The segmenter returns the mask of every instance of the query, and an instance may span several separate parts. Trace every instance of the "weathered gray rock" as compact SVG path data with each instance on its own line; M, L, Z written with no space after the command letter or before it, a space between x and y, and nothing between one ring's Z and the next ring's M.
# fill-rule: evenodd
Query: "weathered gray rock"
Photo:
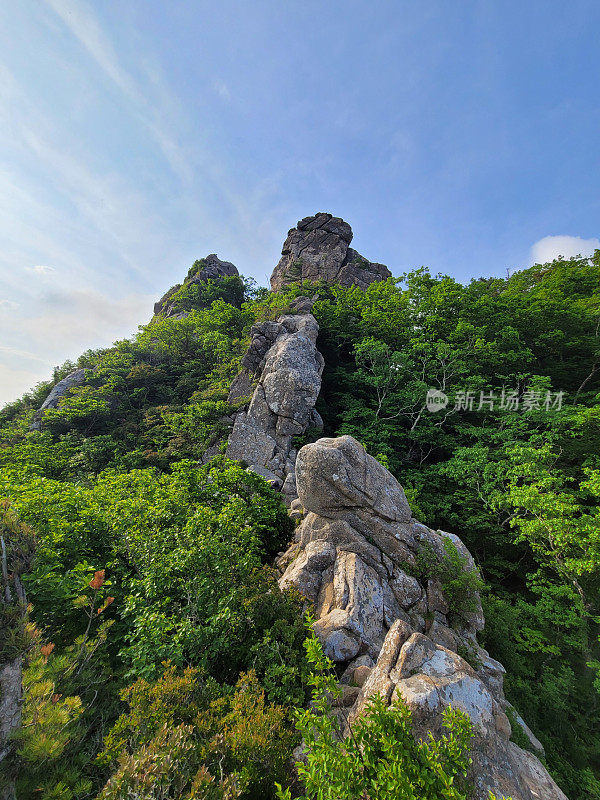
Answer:
M0 666L0 753L6 747L11 733L20 726L22 701L22 660L20 656Z
M0 800L16 800L16 793L14 781L4 775L4 767L12 752L10 737L21 725L21 712L23 701L22 678L22 660L20 656L14 660L0 666L0 774Z
M220 278L238 276L239 273L235 265L230 262L224 261L218 258L216 254L210 254L202 260L204 266L188 279L190 283L194 283L205 282L210 279L216 280Z
M465 570L476 567L466 547L457 536L432 530L413 518L401 485L353 439L347 436L336 439L322 439L301 449L296 460L296 480L300 504L307 513L298 528L294 545L278 561L283 572L280 587L294 586L314 604L316 621L314 629L330 659L346 666L340 679L345 691L335 711L345 732L363 714L371 697L379 693L388 704L402 700L410 707L417 735L442 735L443 711L449 704L467 713L474 727L472 776L476 789L476 800L487 800L489 791L518 800L567 800L538 760L510 741L511 729L503 687L504 668L477 643L476 634L484 626L478 595L474 599L475 613L465 614L451 608L438 575L439 560L447 558L443 537L450 538L465 560ZM422 556L417 578L410 572L424 553L434 560L431 575L423 574ZM472 667L457 651L474 663Z
M39 409L36 413L30 426L30 430L41 430L43 417L43 412L49 408L54 408L58 406L61 399L73 389L83 384L86 379L86 369L82 368L74 371L58 382L53 388Z
M72 389L84 383L86 376L86 370L82 368L74 371L68 375L56 384L40 408L41 411L58 406L61 399Z
M389 581L390 586L399 603L404 607L408 609L412 607L423 595L423 590L416 578L407 574L401 569L397 567L393 571L392 576Z
M411 613L422 616L422 628L425 629L425 614L434 613L434 634L439 642L456 645L458 641L442 612L449 611L439 582L430 581L427 589L405 571L416 564L416 556L424 542L442 558L445 553L440 535L413 521L403 489L390 472L365 452L364 448L352 437L345 436L335 439L324 438L302 448L296 460L296 481L300 504L307 513L297 530L294 556L279 560L284 571L281 586L293 585L315 604L317 620L316 629L326 652L334 661L347 661L365 653L376 659L389 628L398 620L413 627ZM317 543L322 550L327 545L328 560L326 565L310 557ZM475 631L463 621L466 630L459 635L474 635Z
M271 277L271 288L277 292L289 284L306 280L316 281L322 280L328 283L339 283L346 286L356 285L364 289L373 282L383 280L391 276L391 272L383 265L370 262L349 247L353 235L350 225L342 220L327 213L320 212L313 216L307 217L299 221L296 228L290 230L283 246L282 256Z
M332 543L325 541L314 541L309 543L299 557L295 559L291 568L281 582L281 588L284 589L294 585L304 596L314 602L317 601L321 583L320 574L333 565L336 555L336 550Z
M281 322L278 320L277 322L268 320L257 323L250 330L251 341L247 351L242 359L242 366L252 374L260 374L264 365L264 359L267 353L276 340L283 332Z
M380 695L386 703L390 701L395 684L390 676L390 672L395 665L402 647L411 634L411 627L402 620L397 620L392 625L383 643L377 662L363 685L355 705L349 715L349 722L353 723L365 710L370 699L375 695Z
M355 686L362 688L369 677L373 669L366 665L360 665L353 670L352 681Z
M250 375L246 369L243 369L236 377L231 385L227 399L229 403L237 403L237 402L249 399L253 393L254 389L253 383Z
M402 487L388 470L367 453L357 441L348 435L336 439L324 438L302 448L298 455L296 473L300 499L307 510L328 518L337 518L349 512L366 512L392 522L409 522L412 515Z
M312 314L283 315L277 322L267 321L253 327L251 343L243 360L243 371L234 382L229 398L239 397L251 387L251 375L259 377L247 409L243 409L236 415L227 450L227 457L245 462L252 470L263 476L281 490L288 505L296 498L295 465L296 452L293 447L293 437L303 434L315 421L315 405L320 389L324 361L316 346L318 325Z
M358 685L355 676L355 671L365 668L370 672L375 664L374 660L367 654L362 654L350 662L349 662L340 679L340 684L347 684Z
M384 599L381 581L375 570L365 564L359 556L351 552L339 551L335 560L331 583L323 586L316 603L317 622L314 629L323 641L326 654L335 661L345 661L356 656L361 648L367 646L372 657L377 657L384 638ZM354 652L344 656L339 648L339 641L352 642L350 648Z
M434 730L441 722L440 710L451 704L468 714L473 725L488 734L494 730L494 698L467 662L455 653L431 641L430 637L414 632L403 646L390 677L396 680L395 696L403 698L411 710L416 723L427 725L429 730Z
M437 735L442 733L442 711L450 705L465 712L472 722L474 733L472 773L476 787L476 800L486 800L491 789L498 797L510 796L524 800L565 800L565 796L538 760L530 753L510 742L511 726L501 704L469 664L454 652L433 643L428 637L415 633L403 645L396 664L388 673L390 680L396 682L391 699L402 698L409 708L418 734L425 735L430 731Z

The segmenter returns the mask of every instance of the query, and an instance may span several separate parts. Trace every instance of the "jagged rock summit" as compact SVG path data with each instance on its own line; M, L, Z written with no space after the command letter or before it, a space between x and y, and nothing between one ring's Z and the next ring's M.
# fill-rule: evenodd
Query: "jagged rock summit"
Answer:
M324 212L320 212L312 216L306 217L298 222L296 227L290 230L283 246L281 258L274 270L270 280L272 290L277 292L289 284L306 280L315 281L322 280L328 283L337 283L347 286L356 285L363 289L376 281L384 280L392 275L389 269L381 264L371 262L349 246L353 236L351 226L340 218Z
M238 270L232 262L223 261L214 254L210 254L204 258L197 261L190 271L183 284L177 284L169 289L154 306L154 314L166 317L179 316L186 316L186 311L181 309L177 301L177 294L184 287L188 288L194 285L205 284L210 280L217 281L224 278L239 276Z
M441 735L444 710L449 704L469 715L474 729L471 776L475 787L475 800L488 800L489 791L512 800L567 800L534 753L523 749L512 742L508 711L529 740L531 750L540 753L541 745L505 698L503 690L504 668L480 646L475 635L485 626L479 595L474 589L460 600L445 591L444 566L449 564L449 546L459 554L463 572L476 570L471 555L458 536L431 529L414 519L402 488L396 479L351 436L321 439L302 448L296 458L297 501L305 515L296 533L296 541L279 560L281 588L294 587L313 604L316 618L314 628L328 656L342 667L343 696L336 712L346 735L373 695L380 694L388 704L402 698L410 709L417 736Z

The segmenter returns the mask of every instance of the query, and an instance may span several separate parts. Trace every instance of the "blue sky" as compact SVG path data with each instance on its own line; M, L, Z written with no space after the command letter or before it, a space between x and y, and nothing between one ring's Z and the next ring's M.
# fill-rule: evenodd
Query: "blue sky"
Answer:
M600 194L598 190L600 103L598 94L600 5L596 2L405 2L278 0L195 2L140 0L6 0L0 6L0 403L9 401L51 373L52 365L125 335L150 318L153 301L183 276L194 259L212 252L235 263L242 273L266 284L288 229L304 216L323 209L345 218L354 227L354 246L372 260L386 263L395 275L422 264L464 280L481 275L496 275L562 254L589 253L599 244Z

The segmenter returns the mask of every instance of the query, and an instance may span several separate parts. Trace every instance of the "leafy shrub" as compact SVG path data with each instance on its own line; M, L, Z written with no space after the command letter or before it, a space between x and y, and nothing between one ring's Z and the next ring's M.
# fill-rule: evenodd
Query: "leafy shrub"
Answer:
M417 564L416 571L421 579L432 578L437 579L440 583L451 614L462 616L477 611L478 607L478 595L486 587L477 568L469 563L468 557L460 553L451 538L443 536L443 545L445 556L441 559L427 542L423 542L417 555Z
M99 796L103 800L115 800L132 795L147 798L163 798L221 800L237 797L255 800L274 796L273 782L283 776L295 737L287 722L285 710L267 702L253 671L241 676L234 690L225 694L220 693L218 684L203 676L199 670L190 668L178 674L173 665L165 665L165 672L156 682L140 679L121 694L130 709L119 718L107 737L100 761L113 767L114 771Z
M306 642L309 661L315 667L309 682L314 686L310 708L295 710L296 726L303 738L306 762L297 764L298 773L307 793L300 800L357 800L387 798L402 800L466 800L470 793L466 778L470 762L469 751L472 732L470 720L466 714L449 707L444 712L445 733L438 741L430 734L428 740L416 740L412 728L410 711L401 700L388 708L379 694L368 704L366 712L353 726L351 736L341 740L338 718L332 713L331 700L341 694L331 661L325 657L319 641L313 634ZM291 800L291 791L278 785L279 800Z

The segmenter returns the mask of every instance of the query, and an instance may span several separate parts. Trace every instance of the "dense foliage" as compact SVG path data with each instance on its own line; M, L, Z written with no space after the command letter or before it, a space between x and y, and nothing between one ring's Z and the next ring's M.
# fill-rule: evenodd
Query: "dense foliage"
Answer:
M560 260L515 273L509 279L479 279L467 285L421 270L361 289L322 285L294 286L276 296L232 282L170 296L188 316L154 319L134 337L57 369L52 380L0 411L0 497L9 498L14 513L37 533L37 557L26 578L31 636L26 665L28 733L21 746L23 797L72 798L125 796L132 786L145 797L140 775L154 771L166 797L275 796L261 779L281 780L283 750L290 751L293 728L289 710L305 700L307 672L300 598L278 590L269 565L291 535L281 501L262 479L220 456L203 466L205 450L217 455L234 409L226 398L255 320L277 317L296 295L310 293L320 328L318 345L326 364L318 407L328 435L352 434L393 471L405 487L415 514L432 526L457 533L473 553L487 582L485 647L507 667L506 693L544 745L548 767L572 800L600 797L599 648L600 344L600 251L591 259ZM29 430L34 415L55 382L77 367L86 368L86 381L44 414L40 431ZM172 784L163 755L168 752L181 754L180 784ZM255 760L268 724L279 732L266 751L262 774ZM432 414L424 402L430 388L445 393L448 405ZM192 700L175 700L166 729L152 709L167 707L174 691ZM378 720L401 734L405 720ZM444 576L459 599L465 587Z

